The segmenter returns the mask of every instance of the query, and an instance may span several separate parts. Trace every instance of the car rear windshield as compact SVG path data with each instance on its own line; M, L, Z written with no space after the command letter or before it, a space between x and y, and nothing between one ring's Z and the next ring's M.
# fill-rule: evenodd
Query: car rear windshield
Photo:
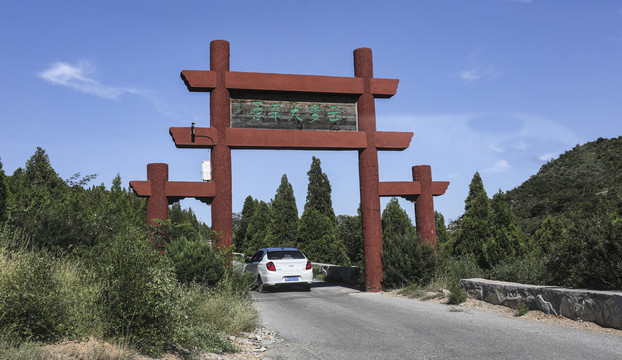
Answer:
M268 259L271 260L292 259L303 259L305 258L302 252L298 251L270 251L272 252L268 252Z

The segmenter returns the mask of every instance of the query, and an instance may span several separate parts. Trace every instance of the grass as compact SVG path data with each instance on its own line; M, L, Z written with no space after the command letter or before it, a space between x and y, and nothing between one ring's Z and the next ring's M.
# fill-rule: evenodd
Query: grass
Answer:
M52 256L44 251L38 251L17 245L24 235L10 233L5 227L0 229L0 359L50 359L67 358L92 359L133 359L139 357L141 347L126 340L123 333L110 333L105 330L107 312L102 311L102 294L110 293L110 288L106 289L97 272L84 265L79 258L61 258ZM226 337L255 329L258 322L258 314L253 306L249 291L252 281L242 274L229 271L216 286L210 288L197 284L184 285L176 284L165 300L175 307L170 317L173 330L163 349L177 351L199 359L201 353L207 351L218 353L239 351ZM163 285L153 282L154 289L159 291Z

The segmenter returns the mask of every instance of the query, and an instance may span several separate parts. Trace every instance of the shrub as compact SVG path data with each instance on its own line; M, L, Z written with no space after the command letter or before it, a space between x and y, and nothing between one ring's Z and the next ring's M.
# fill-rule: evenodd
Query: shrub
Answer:
M544 257L534 256L525 256L527 257L512 261L504 261L492 268L490 272L490 279L495 280L513 282L525 284L540 285L544 285L551 282L551 277L546 268L546 261Z
M178 238L171 241L166 247L165 253L174 268L179 282L187 284L195 282L211 286L216 285L224 275L225 271L225 262L224 258L219 250L213 248L207 239L201 238L193 241L188 239L183 235Z
M63 335L67 329L67 304L61 295L61 286L58 280L53 275L55 263L53 259L44 253L34 253L21 250L9 251L0 247L0 334L5 338L10 339L18 343L31 340L38 341L54 340Z
M104 335L122 339L145 353L152 354L160 354L173 336L178 323L179 307L179 295L173 270L161 261L161 257L145 236L138 232L128 232L119 236L99 249L101 254L95 267L102 285L96 301L100 311Z
M395 234L397 235L387 237L384 241L382 258L383 264L383 284L385 288L396 288L412 284L423 284L429 282L434 274L436 265L436 260L433 247L426 243L420 245L418 237L411 234Z

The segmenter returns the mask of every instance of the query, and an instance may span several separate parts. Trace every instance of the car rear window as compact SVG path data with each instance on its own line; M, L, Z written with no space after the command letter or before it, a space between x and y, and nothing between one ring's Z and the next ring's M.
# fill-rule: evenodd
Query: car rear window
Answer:
M271 251L273 252L268 252L268 259L271 260L292 259L304 259L305 257L302 252L298 251Z

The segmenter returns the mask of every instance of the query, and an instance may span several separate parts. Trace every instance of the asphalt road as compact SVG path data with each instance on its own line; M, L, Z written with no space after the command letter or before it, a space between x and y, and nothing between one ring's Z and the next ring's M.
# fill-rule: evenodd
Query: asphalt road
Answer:
M367 293L326 283L315 283L310 293L296 288L277 290L266 293L254 293L255 303L263 323L269 330L277 331L286 344L271 345L265 356L270 359L354 359L358 360L375 359L622 359L622 337L590 332L502 316L478 310L421 302L403 298L397 298L375 293Z

